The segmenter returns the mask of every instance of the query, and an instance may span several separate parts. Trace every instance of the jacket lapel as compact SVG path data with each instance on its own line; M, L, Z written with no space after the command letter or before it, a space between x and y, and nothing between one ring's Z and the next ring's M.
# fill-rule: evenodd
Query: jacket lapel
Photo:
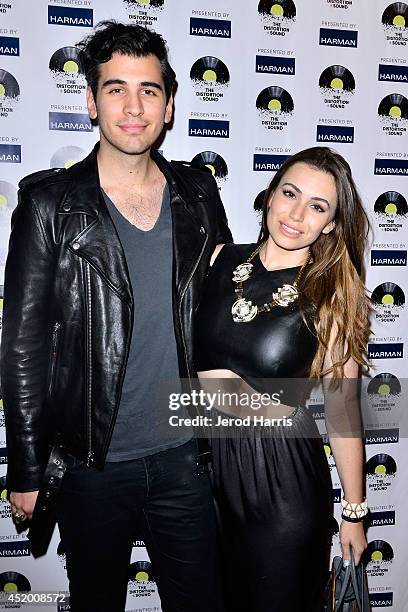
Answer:
M134 301L125 256L115 227L111 219L101 193L96 158L97 146L92 153L86 158L67 171L72 173L72 179L65 196L59 207L59 215L70 215L82 213L85 219L84 226L80 232L73 236L69 243L69 248L74 255L87 261L108 286L124 301L130 305Z

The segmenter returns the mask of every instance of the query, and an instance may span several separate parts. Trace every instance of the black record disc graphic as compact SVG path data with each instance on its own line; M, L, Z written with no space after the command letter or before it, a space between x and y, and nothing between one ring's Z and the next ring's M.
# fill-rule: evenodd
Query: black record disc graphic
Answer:
M279 16L287 18L292 19L296 17L296 7L293 0L260 0L258 7L258 12L264 15Z
M256 196L253 207L255 211L261 212L263 208L264 201L266 190L264 189Z
M3 477L0 477L0 495L1 499L6 499L7 493L6 481L6 477L5 476L1 476Z
M369 459L366 464L366 473L370 475L382 476L383 475L394 475L397 470L396 462L390 455L383 453L374 456Z
M224 159L218 154L212 151L205 151L196 155L191 161L192 166L202 167L204 166L210 169L214 177L221 179L225 178L228 174L228 168L226 163Z
M386 282L376 287L372 293L371 298L372 302L377 305L394 306L403 306L405 303L405 297L404 293L400 287L394 283L390 282Z
M389 543L383 540L375 540L370 542L367 547L363 554L366 562L373 561L391 561L394 556L392 548Z
M79 57L79 50L74 47L63 47L56 51L52 56L49 63L50 70L71 75L79 73L83 74L81 63Z
M374 395L381 395L385 396L394 395L399 395L401 392L401 386L400 382L396 376L390 373L380 373L373 378L368 385L367 390L368 393Z
M150 582L156 580L152 571L151 563L148 561L137 561L130 564L129 569L128 576L129 580L140 582Z
M261 91L256 100L256 105L258 109L276 112L291 113L294 109L294 104L291 95L284 89L278 86L271 86Z
M380 103L378 109L378 114L382 116L390 117L394 119L402 118L403 119L408 119L408 100L402 94L394 93L386 96Z
M0 574L0 591L31 591L31 585L27 578L23 575L17 572L11 571L7 571Z
M229 82L230 78L229 72L227 66L222 61L215 57L211 56L206 56L197 60L193 65L190 72L190 78L204 83L213 84L225 84Z
M379 213L394 215L394 214L404 216L408 214L408 205L406 199L399 193L395 191L389 191L380 195L377 199L374 206L374 212Z
M10 73L0 68L0 100L2 97L11 98L18 98L20 94L20 89L17 81L14 76Z
M325 69L322 73L319 80L319 86L323 88L328 88L337 91L343 90L349 92L355 90L355 79L351 72L343 66L339 65L332 65Z
M394 2L387 7L383 13L382 18L382 23L386 25L398 27L408 27L408 5L403 2Z

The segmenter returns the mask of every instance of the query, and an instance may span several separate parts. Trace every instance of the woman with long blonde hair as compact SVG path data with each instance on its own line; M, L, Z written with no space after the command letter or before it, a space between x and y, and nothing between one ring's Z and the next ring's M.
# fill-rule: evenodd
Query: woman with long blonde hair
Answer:
M349 562L351 550L357 564L367 544L362 521L367 512L363 479L363 453L358 396L358 377L368 365L365 354L369 331L369 304L364 285L364 250L369 224L345 158L325 147L313 147L290 157L275 175L265 193L260 236L256 244L217 247L196 320L196 364L202 387L209 392L217 390L218 405L211 411L211 443L213 455L213 482L219 522L222 580L226 612L318 612L322 609L324 587L327 579L333 516L331 479L322 440L315 423L304 403L313 383L323 382L327 431L343 490L340 540L345 564Z

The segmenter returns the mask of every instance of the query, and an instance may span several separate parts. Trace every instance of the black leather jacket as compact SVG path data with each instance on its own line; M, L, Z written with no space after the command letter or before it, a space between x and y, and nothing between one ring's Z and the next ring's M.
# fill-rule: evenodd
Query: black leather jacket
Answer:
M102 470L115 421L127 360L133 322L133 294L123 250L101 194L96 159L96 148L86 159L67 170L53 170L37 173L21 181L18 205L13 215L9 252L5 275L1 378L6 422L8 457L7 489L15 491L27 491L39 489L52 441L58 431L67 452ZM170 187L173 228L173 308L180 376L184 378L194 376L192 349L192 320L214 245L232 240L216 184L210 174L179 162L168 162L156 152L151 155L165 176Z

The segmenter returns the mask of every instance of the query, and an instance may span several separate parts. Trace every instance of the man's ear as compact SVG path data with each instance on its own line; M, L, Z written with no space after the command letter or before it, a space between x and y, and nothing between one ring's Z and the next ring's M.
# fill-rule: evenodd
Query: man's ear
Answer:
M171 95L167 103L165 111L164 123L170 123L172 119L174 102L173 95Z
M335 221L333 220L330 222L323 228L322 233L327 235L328 234L334 229L335 225Z
M90 86L88 86L86 92L86 98L88 111L89 115L92 120L96 120L97 118L97 109L96 104L92 90Z

